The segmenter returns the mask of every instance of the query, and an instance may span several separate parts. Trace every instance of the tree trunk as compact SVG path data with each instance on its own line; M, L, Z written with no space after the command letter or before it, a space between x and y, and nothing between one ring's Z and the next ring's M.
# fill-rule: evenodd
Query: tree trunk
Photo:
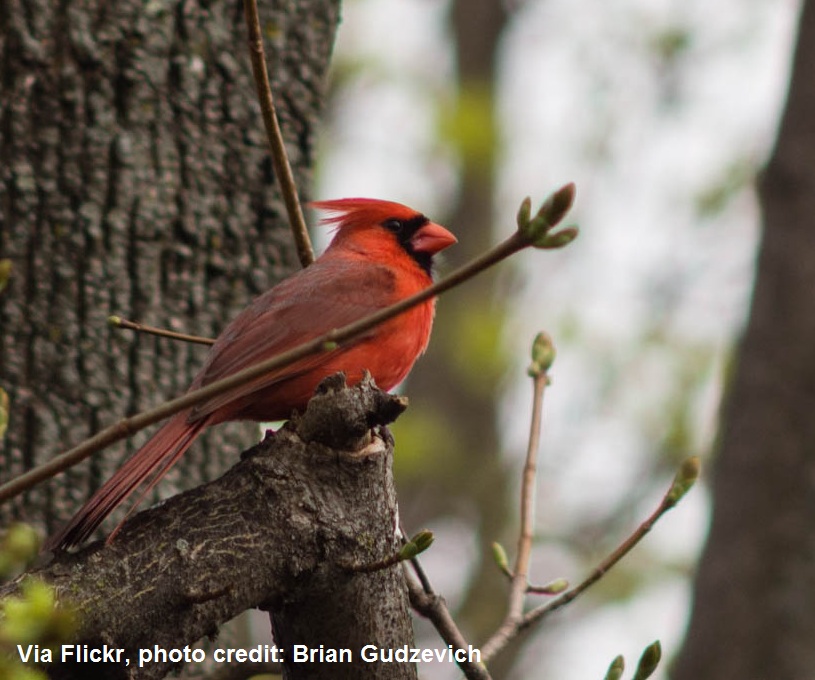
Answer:
M672 675L677 680L719 680L723 678L798 680L812 677L815 666L815 463L815 268L815 18L815 2L808 0L803 5L790 89L776 148L759 186L764 218L764 228L750 317L739 351L737 366L722 417L718 457L715 462L713 486L714 506L712 527L696 580L694 609L685 645Z
M0 383L11 397L11 419L5 440L0 443L0 482L14 477L84 439L112 421L183 393L207 352L199 346L141 336L107 327L109 314L212 337L255 296L298 267L269 157L249 63L242 1L42 0L3 0L0 9L0 258L10 258L13 268L8 288L0 296ZM299 186L308 190L315 128L339 10L339 0L305 0L284 4L262 0L260 9L279 114ZM52 528L77 508L146 437L143 433L127 445L110 451L0 508L0 523L18 517ZM230 426L195 445L160 490L170 494L181 479L189 487L216 476L255 435L255 428Z

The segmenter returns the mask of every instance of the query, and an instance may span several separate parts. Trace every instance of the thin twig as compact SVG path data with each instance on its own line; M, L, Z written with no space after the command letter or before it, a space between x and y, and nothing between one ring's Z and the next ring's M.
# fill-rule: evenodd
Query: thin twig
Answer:
M594 568L585 580L559 597L530 611L524 616L520 626L521 631L551 613L569 604L598 581L645 537L664 514L674 507L695 482L699 474L699 458L692 457L683 462L670 488L666 493L657 507L645 521L614 550Z
M544 392L549 382L548 370L554 359L554 348L548 335L541 333L535 339L533 346L533 362L528 372L533 381L533 395L532 412L526 459L522 477L520 511L520 526L516 559L511 580L507 613L504 620L497 630L482 647L482 654L485 661L506 645L509 640L516 635L523 619L523 607L526 594L529 586L528 575L534 531L534 521L535 509L534 496L537 468L537 455L539 447L542 421L542 412Z
M377 561L363 564L347 563L341 563L340 566L348 572L357 573L372 573L387 569L405 560L399 552L395 552Z
M442 280L414 295L360 320L329 332L319 337L241 371L151 409L121 420L66 452L0 486L0 502L10 499L39 483L75 465L94 453L151 425L246 383L253 379L284 367L312 354L334 349L349 342L374 327L458 285L530 245L520 232L516 232L507 239L488 252L460 268Z
M215 340L210 338L180 333L135 322L116 316L111 316L108 320L109 324L114 327L153 335L166 338L204 345L210 345L214 344Z
M533 376L533 404L526 460L522 478L521 493L520 526L517 554L509 598L509 616L516 620L522 614L524 597L528 584L529 565L534 532L535 508L534 500L537 469L537 454L539 447L542 418L542 411L544 392L549 380L547 371L542 371Z
M430 620L444 641L456 649L469 651L470 645L464 637L451 615L443 598L431 590L427 591L412 578L407 570L404 570L411 606L421 615ZM467 661L457 661L457 664L468 680L491 680L491 676L484 664L483 651L481 655L482 662L478 663Z
M260 105L269 143L276 176L279 182L296 246L299 259L304 268L314 262L314 254L300 202L295 181L288 158L282 133L277 116L267 70L258 10L256 0L244 0L244 7L249 37L249 52Z
M410 560L411 566L419 581L424 592L431 595L433 591L428 577L418 558L415 557Z

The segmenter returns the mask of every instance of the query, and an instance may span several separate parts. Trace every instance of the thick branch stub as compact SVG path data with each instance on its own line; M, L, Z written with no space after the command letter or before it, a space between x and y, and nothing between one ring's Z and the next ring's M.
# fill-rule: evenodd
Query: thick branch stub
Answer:
M300 438L306 442L318 442L335 449L354 451L363 448L370 440L371 431L380 426L385 426L395 421L407 407L407 398L385 393L378 389L368 372L354 390L347 390L343 372L324 379L317 388L306 412L293 421Z
M405 406L400 399L383 394L369 381L349 389L336 379L324 385L303 415L265 439L220 479L174 497L133 517L108 547L99 541L76 553L60 555L35 575L55 585L59 598L72 600L84 614L77 644L122 648L131 665L54 663L48 670L52 677L65 679L98 677L149 680L162 678L175 667L169 661L139 665L139 649L182 649L205 636L217 635L218 626L248 608L261 607L272 612L278 645L290 650L295 645L351 650L353 662L342 666L342 678L415 678L415 666L361 662L360 647L371 644L387 649L414 644L402 572L397 567L375 574L348 574L341 564L374 562L398 549L395 493L391 473L392 451L388 438L369 430L360 436L360 423L383 425ZM289 678L320 677L321 665L296 663Z

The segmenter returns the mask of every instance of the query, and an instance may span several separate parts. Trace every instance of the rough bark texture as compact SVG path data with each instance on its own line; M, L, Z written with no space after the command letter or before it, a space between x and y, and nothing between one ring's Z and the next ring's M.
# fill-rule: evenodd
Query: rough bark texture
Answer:
M750 318L741 344L735 375L722 416L720 445L714 471L714 509L711 531L696 580L694 609L685 645L671 676L679 680L719 680L723 678L801 680L812 677L815 664L815 450L815 305L812 300L815 289L815 176L815 2L808 0L803 6L790 91L775 151L759 186L765 222Z
M348 390L337 377L325 380L322 392L312 400L302 421L293 421L245 454L243 460L220 479L173 498L134 517L108 547L99 541L76 554L62 554L36 574L54 584L61 599L69 599L80 607L83 617L78 643L125 648L131 666L92 664L52 664L48 673L55 679L127 678L145 680L164 677L174 664L154 662L140 669L137 665L139 648L177 649L218 632L218 626L249 607L262 607L274 615L277 645L287 651L295 644L353 651L353 664L283 663L287 678L416 678L416 668L410 664L361 662L358 649L369 643L388 649L412 644L412 629L401 565L372 573L353 572L347 565L369 565L399 550L397 509L391 469L393 444L386 430L376 429L394 419L405 407L403 399L380 392L370 381Z
M11 396L11 423L0 449L0 479L10 478L91 435L104 424L183 392L205 355L202 348L109 329L105 320L112 314L212 337L251 299L298 266L272 170L248 60L245 22L241 0L115 0L4 0L0 4L0 257L12 259L13 271L8 289L0 297L0 383ZM316 119L338 16L339 0L301 0L284 3L261 0L260 9L280 118L300 187L308 187ZM0 522L16 516L53 526L78 506L147 435L143 436L0 508ZM218 475L254 432L244 426L220 431L193 447L163 490L182 479L187 487Z

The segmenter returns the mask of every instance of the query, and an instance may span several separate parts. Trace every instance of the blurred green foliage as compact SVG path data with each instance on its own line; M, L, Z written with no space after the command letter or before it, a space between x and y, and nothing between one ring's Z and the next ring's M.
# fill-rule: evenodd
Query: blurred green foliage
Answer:
M70 639L77 627L76 614L70 607L57 606L53 587L33 577L25 577L21 584L19 595L0 600L0 677L4 680L46 680L46 674L29 664L23 664L17 651L17 646L39 645L40 649L50 648ZM39 550L39 537L32 527L22 524L14 524L7 529L0 540L0 579L6 579L23 569L35 559Z
M461 159L472 168L489 171L493 168L497 144L496 123L494 119L494 106L492 98L492 85L488 83L473 80L460 83L457 98L448 104L439 106L439 121L438 138L453 144Z
M494 310L488 303L483 306L469 305L465 307L445 309L445 313L452 318L448 326L448 333L436 338L436 342L445 344L445 353L451 360L453 369L460 380L472 393L495 398L497 384L506 373L508 360L503 342L503 336L505 329L505 315Z
M0 602L0 677L9 680L45 680L47 675L29 664L23 664L16 650L18 645L26 648L30 645L39 645L40 649L57 647L61 642L69 640L76 629L76 617L72 611L64 607L57 607L53 590L51 586L33 578L26 578L22 584L20 596L7 598Z
M410 405L410 417L401 418L391 426L396 442L396 448L394 460L394 470L396 479L403 483L418 482L429 477L437 477L455 473L459 468L451 458L456 458L455 453L458 447L454 434L447 429L445 416L434 412L416 403Z
M674 25L667 27L663 30L653 32L650 37L649 43L654 53L661 63L671 63L675 61L691 47L693 35L687 28L680 26Z
M0 580L6 580L23 570L29 564L36 558L40 545L39 537L36 531L28 525L20 523L15 523L8 527L0 538Z
M757 172L756 160L750 158L739 158L728 164L721 176L704 184L704 190L696 197L696 210L701 217L713 218L717 216L727 208L733 198L742 194L745 189L752 185L755 180Z

